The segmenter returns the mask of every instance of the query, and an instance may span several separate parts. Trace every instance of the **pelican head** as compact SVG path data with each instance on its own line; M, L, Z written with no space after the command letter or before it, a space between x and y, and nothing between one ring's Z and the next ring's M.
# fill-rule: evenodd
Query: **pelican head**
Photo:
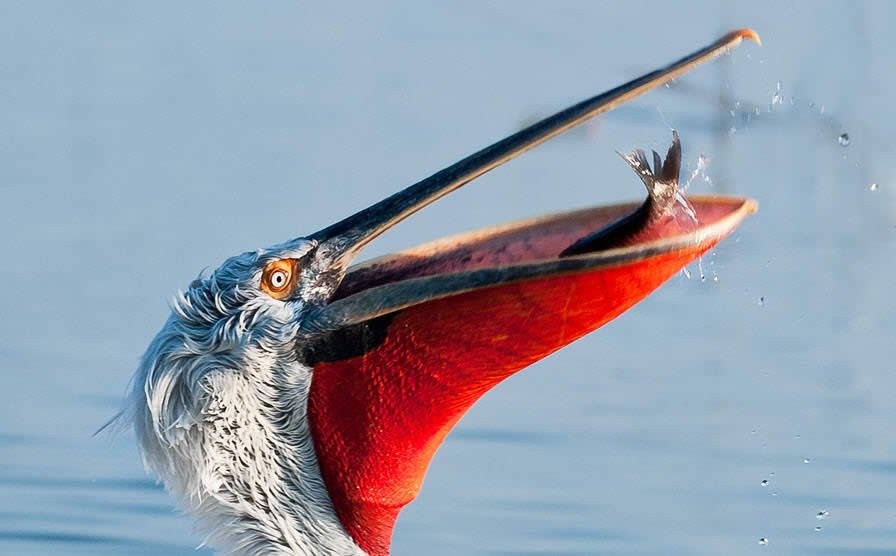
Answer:
M312 270L318 246L316 240L300 238L268 249L253 251L230 258L210 275L193 281L187 290L175 294L171 315L140 361L131 398L136 433L148 467L157 473L172 494L199 519L199 525L214 545L228 547L236 554L362 554L339 523L320 476L306 416L306 406L312 370L298 360L296 347L310 302L330 294L333 286Z

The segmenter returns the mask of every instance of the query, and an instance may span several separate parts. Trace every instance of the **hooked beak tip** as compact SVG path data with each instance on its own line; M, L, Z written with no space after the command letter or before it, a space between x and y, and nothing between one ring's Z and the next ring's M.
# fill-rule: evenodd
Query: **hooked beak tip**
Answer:
M750 39L756 42L760 47L762 44L760 37L755 31L749 28L745 28L732 32L732 35L738 37L742 39Z

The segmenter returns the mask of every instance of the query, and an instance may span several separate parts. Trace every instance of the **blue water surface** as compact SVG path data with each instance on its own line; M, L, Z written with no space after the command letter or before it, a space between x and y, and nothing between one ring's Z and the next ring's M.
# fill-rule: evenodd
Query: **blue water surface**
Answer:
M526 216L642 197L643 187L614 152L640 147L665 150L675 127L682 136L686 174L695 170L702 152L708 164L689 187L694 192L743 194L758 199L761 210L716 249L618 320L501 384L469 412L436 455L419 498L403 511L395 531L393 554L883 555L896 553L896 374L894 366L896 242L894 59L891 4L652 2L481 3L302 6L291 3L8 2L0 22L0 406L0 555L212 554L160 486L144 472L131 433L92 435L116 412L140 354L166 317L171 293L230 255L315 231L537 118L672 60L746 24L760 31L765 46L745 44L737 52L510 163L446 198L376 241L367 254L376 255L448 234Z

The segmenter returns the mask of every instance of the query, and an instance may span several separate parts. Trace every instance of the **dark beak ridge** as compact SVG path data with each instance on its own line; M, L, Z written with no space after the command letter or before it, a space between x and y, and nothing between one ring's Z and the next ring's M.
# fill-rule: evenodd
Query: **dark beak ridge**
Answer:
M585 100L544 119L469 156L417 183L312 235L321 247L318 251L329 259L327 263L332 273L340 275L339 282L352 261L365 246L381 234L410 215L483 174L557 135L599 114L606 112L670 81L737 46L745 39L759 40L758 34L749 29L741 29L727 34L715 42L667 66L644 75L608 91Z

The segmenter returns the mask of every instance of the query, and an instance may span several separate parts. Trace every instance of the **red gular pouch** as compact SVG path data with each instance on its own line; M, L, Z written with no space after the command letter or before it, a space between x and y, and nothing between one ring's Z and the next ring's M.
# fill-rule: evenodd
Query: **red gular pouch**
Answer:
M682 149L676 133L664 162L656 152L652 171L643 150L624 157L648 188L645 202L592 208L499 226L440 240L348 268L350 261L379 234L424 206L567 129L657 87L757 35L748 29L733 32L676 62L558 112L309 237L317 245L312 264L323 270L317 291L331 291L304 321L297 357L313 369L307 406L309 423L322 477L340 522L358 546L373 556L388 554L393 525L402 507L416 497L434 452L457 421L485 392L507 377L620 315L730 233L757 205L746 198L696 197L685 200L677 189Z
M594 208L483 230L427 244L353 268L344 279L336 304L375 304L388 298L400 308L351 325L328 337L329 349L315 360L307 412L322 474L337 512L346 530L366 552L375 555L387 554L395 519L403 506L416 497L434 452L457 421L484 393L505 378L617 317L713 246L756 208L750 200L718 197L695 197L688 201L695 218L643 218L641 229L633 226L646 203ZM608 235L616 238L618 245L606 245Z

